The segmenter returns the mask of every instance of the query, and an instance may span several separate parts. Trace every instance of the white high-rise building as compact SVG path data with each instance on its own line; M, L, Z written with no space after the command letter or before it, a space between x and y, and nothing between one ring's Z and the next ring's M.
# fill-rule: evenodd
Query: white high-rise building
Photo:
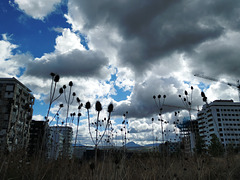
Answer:
M49 128L49 133L47 146L47 157L51 159L58 159L58 157L60 157L71 158L73 153L72 141L72 137L73 133L72 127L62 126L54 126Z
M201 111L198 112L198 118L199 134L202 138L205 144L205 148L207 149L211 142L211 137L214 133L215 134L223 145L226 150L227 145L231 145L234 147L239 147L240 143L240 102L234 102L231 100L216 100L212 102L212 103L204 105Z

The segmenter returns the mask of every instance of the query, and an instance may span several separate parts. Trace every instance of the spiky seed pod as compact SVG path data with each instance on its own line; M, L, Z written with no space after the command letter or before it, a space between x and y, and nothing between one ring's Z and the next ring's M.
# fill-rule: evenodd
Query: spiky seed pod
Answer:
M62 104L60 104L59 107L61 108L65 105Z
M83 103L81 103L80 105L82 108L83 104Z
M158 99L162 98L161 97L161 95L158 95Z
M60 88L59 90L59 94L62 94L63 92L63 88Z
M55 75L54 80L54 82L59 82L60 76L59 75Z
M63 85L63 89L66 89L66 85Z
M53 78L55 75L55 73L51 72L50 74Z
M71 112L70 114L71 118L73 115Z
M128 114L128 111L126 111L126 114Z
M163 95L163 98L166 98L166 95Z
M98 111L98 112L102 110L102 106L100 102L98 101L97 100L95 107L96 111Z
M111 102L108 107L108 111L110 114L113 110L113 104Z
M123 118L124 117L127 115L123 114Z
M76 96L76 93L74 92L73 91L72 96Z
M73 115L74 116L77 114L74 112Z
M78 117L82 116L81 115L81 113L78 113Z
M181 98L181 95L179 95L179 98Z
M156 96L154 94L153 99L156 99Z
M189 106L191 105L191 102L188 102Z
M152 121L154 121L154 118L152 118Z
M79 104L80 102L80 98L78 96L76 99Z
M81 108L80 104L78 107L79 111Z
M202 98L206 97L204 92L201 92L201 97L204 97Z
M161 111L164 109L160 108L160 112Z
M187 97L188 93L185 89L185 92L184 92Z
M207 102L207 97L203 97L203 102Z
M88 109L92 108L91 107L91 105L89 101L85 104L85 108Z
M71 80L69 83L70 88L72 85L73 87L73 82Z
M191 86L191 90L193 90L193 86Z
M186 98L184 98L184 101L186 101Z

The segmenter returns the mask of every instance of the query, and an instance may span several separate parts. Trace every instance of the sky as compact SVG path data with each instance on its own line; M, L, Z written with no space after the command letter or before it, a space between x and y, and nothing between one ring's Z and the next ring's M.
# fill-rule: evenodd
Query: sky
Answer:
M121 133L123 114L127 112L128 128L128 140L143 145L161 139L161 127L159 119L159 109L154 102L153 95L161 95L161 104L165 94L166 96L161 118L170 123L164 123L164 130L169 132L165 136L168 140L176 138L173 122L189 116L185 106L179 96L183 96L186 89L190 95L192 85L192 119L196 118L197 109L201 109L203 103L200 95L201 91L205 92L209 102L219 99L231 99L239 102L237 89L220 82L236 83L240 76L240 48L239 44L240 36L240 1L232 0L181 0L177 1L169 0L114 0L89 1L69 0L11 0L0 2L0 77L15 77L29 88L35 97L33 120L44 120L48 109L51 81L50 72L60 75L60 80L57 84L57 90L66 84L66 92L69 93L70 88L67 83L73 82L72 92L74 91L84 105L88 101L93 105L90 112L92 123L96 120L97 113L94 108L95 101L100 101L103 107L101 118L107 117L107 106L113 102L114 108L111 118L114 134L114 144L121 145ZM78 142L87 145L92 145L89 134L86 110L83 106L81 110L82 115L78 129ZM59 116L59 121L64 122L67 115L67 103L62 95L51 107L50 119L55 115L60 103L64 104ZM78 112L76 99L70 106L69 113ZM220 80L212 81L194 76L194 74L201 74ZM71 125L76 134L76 118ZM51 124L56 126L56 118ZM178 112L177 118L174 112ZM89 128L94 131L93 127Z

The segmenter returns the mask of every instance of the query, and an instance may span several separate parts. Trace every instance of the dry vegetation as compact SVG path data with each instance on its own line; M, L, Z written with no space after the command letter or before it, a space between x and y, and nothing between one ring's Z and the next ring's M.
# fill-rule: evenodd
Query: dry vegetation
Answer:
M240 155L235 155L219 158L215 158L207 156L198 156L188 157L184 155L177 155L169 157L165 156L165 157L158 153L133 154L133 155L126 157L117 153L102 157L97 164L94 164L94 160L84 160L70 159L72 160L61 159L54 161L48 161L37 158L23 158L20 153L13 153L15 154L3 155L0 156L0 179L19 179L30 180L37 179L35 180L49 179L53 180L80 179L127 179L180 179L192 179L204 180L211 179L239 179L240 175Z

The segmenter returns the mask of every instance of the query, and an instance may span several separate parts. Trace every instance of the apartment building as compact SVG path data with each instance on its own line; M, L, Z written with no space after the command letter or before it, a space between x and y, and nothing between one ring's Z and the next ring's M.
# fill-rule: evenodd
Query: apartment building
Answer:
M48 128L48 124L47 125L46 121L39 121L33 120L31 121L30 130L30 138L28 146L28 153L31 157L31 155L35 155L41 151L45 151L46 147L46 145L47 144L43 143L43 138L45 134L45 132ZM45 127L46 125L47 127Z
M34 97L31 93L31 90L29 89L14 77L12 78L0 78L0 145L1 143L0 150L3 151L9 151L9 152L20 149L26 149L28 145L29 138L30 132L29 134L30 125L32 118L33 109L34 101Z
M230 145L234 147L239 147L240 143L240 102L233 102L233 100L216 100L209 104L206 104L203 106L201 111L199 111L197 115L198 117L199 134L202 138L205 144L205 149L207 149L211 142L211 137L213 134L217 134L216 135L224 147L226 149L228 145Z
M73 151L72 140L73 132L72 127L64 126L51 126L53 127L49 127L48 140L47 149L48 149L47 153L47 157L51 159L57 159L60 157L68 158L72 158Z

